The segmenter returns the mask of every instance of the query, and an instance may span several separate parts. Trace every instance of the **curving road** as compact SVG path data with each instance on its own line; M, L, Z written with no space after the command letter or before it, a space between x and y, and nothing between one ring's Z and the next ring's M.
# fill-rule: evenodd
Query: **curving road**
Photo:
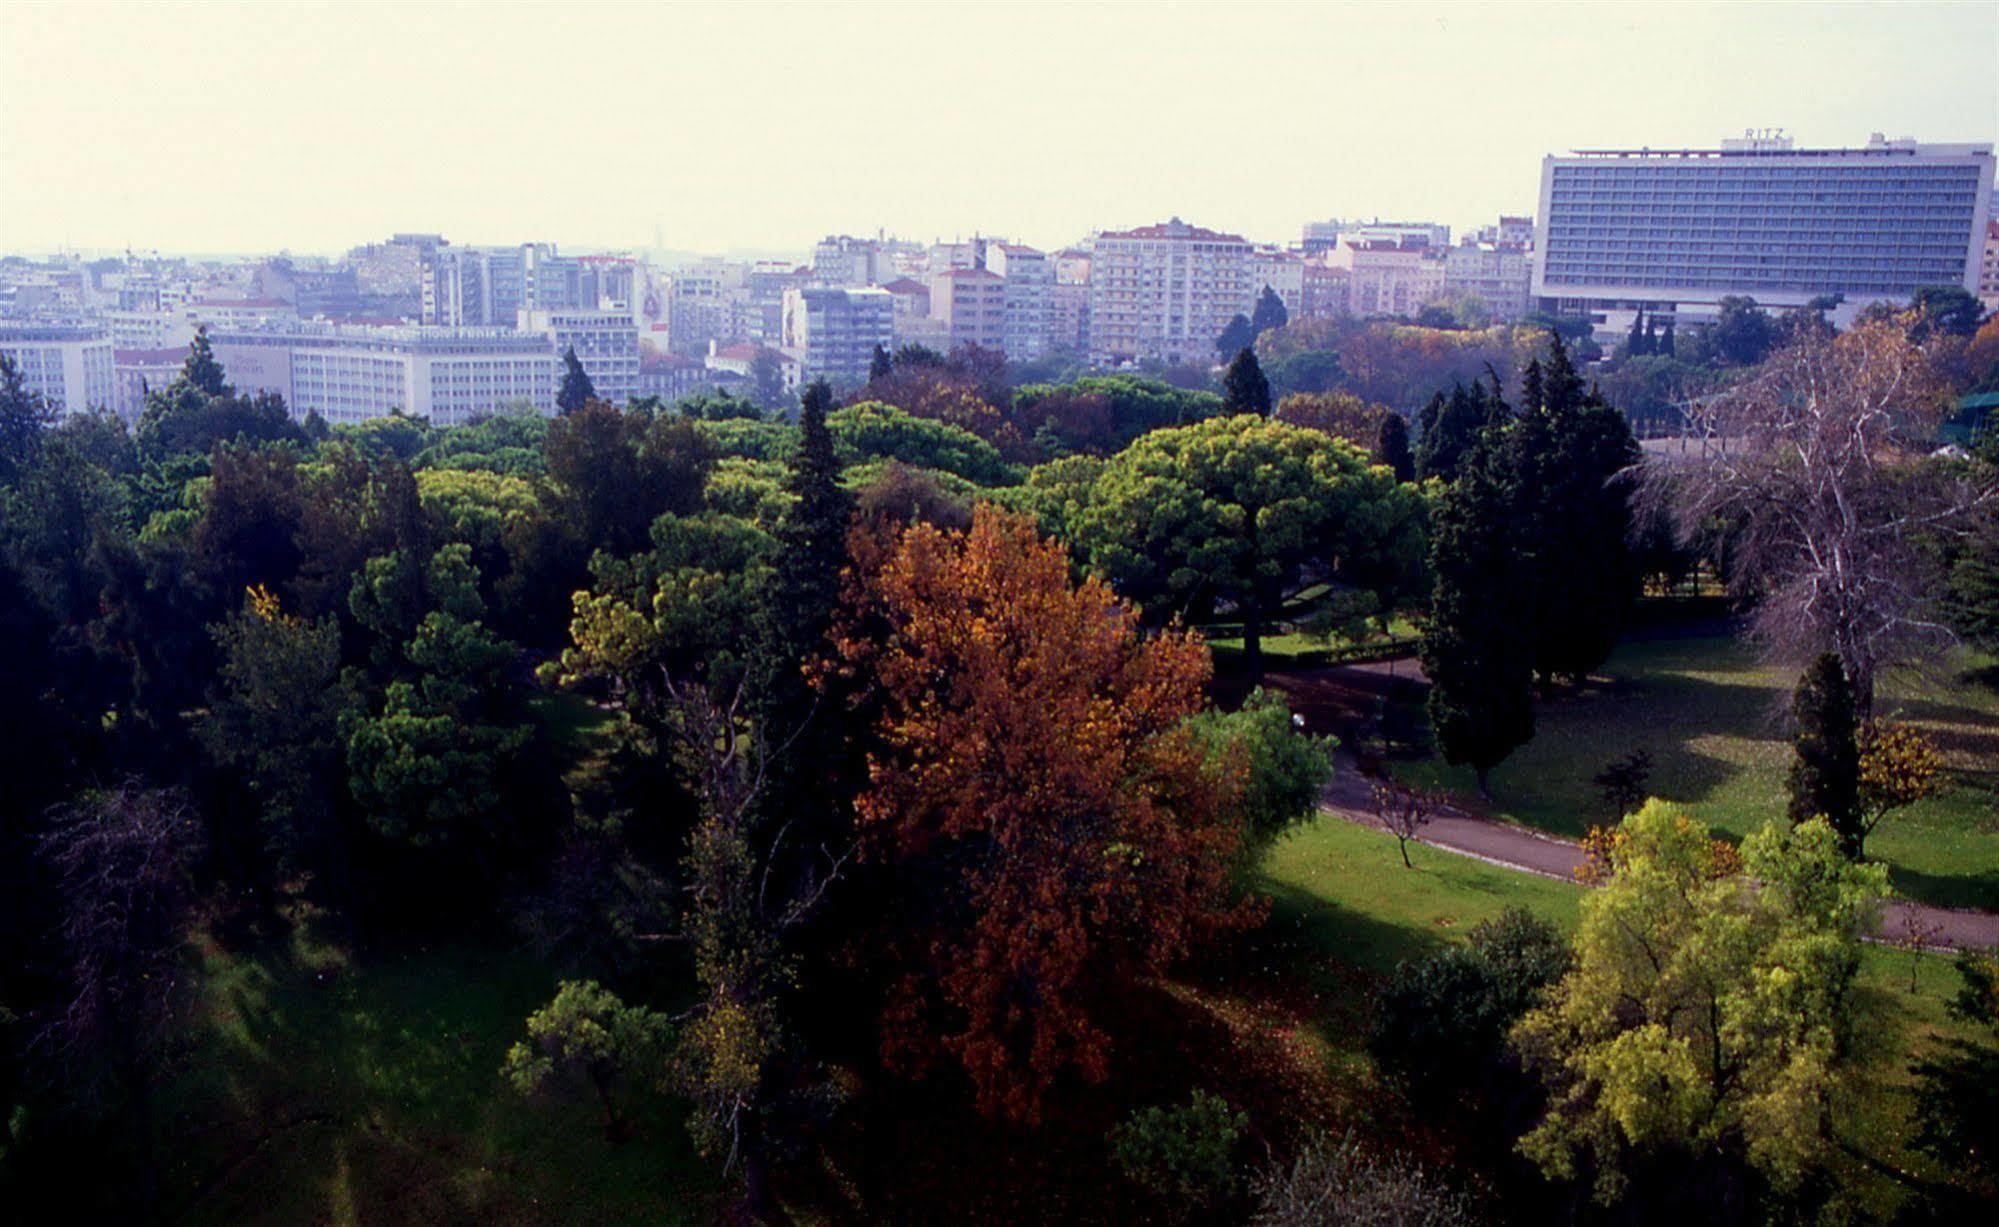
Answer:
M1572 881L1584 858L1576 843L1445 807L1424 827L1417 841L1507 868ZM1942 908L1898 898L1885 904L1876 930L1877 940L1901 943L1915 935L1928 947L1959 949L1999 947L1999 914ZM1372 799L1373 780L1363 774L1353 756L1341 751L1333 777L1321 794L1321 809L1330 815L1380 829Z

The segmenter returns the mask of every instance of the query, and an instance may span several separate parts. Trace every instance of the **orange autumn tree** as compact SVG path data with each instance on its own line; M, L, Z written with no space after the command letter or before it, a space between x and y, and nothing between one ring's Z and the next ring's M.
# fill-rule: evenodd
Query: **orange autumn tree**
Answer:
M1244 771L1232 761L1218 767L1180 726L1202 706L1209 654L1191 635L1140 636L1136 612L1095 579L1072 585L1065 553L1023 518L981 506L969 530L951 533L926 524L858 532L841 652L873 687L866 704L878 713L868 785L856 806L863 855L879 863L917 921L887 935L895 965L882 1036L884 1058L897 1072L920 1073L941 1056L962 1064L986 1113L1033 1122L1053 1081L1068 1072L1094 1083L1106 1075L1111 1040L1100 1020L1107 993L1168 965L1204 927L1238 920L1228 885Z

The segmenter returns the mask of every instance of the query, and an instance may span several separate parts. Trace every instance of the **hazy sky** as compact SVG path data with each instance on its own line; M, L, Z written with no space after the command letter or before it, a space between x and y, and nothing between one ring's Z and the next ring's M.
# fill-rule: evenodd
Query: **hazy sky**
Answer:
M1999 131L1999 5L1986 0L1938 4L1127 4L680 5L110 4L0 2L0 249L139 247L178 251L335 251L400 230L441 231L458 243L550 240L577 247L663 244L680 249L804 249L824 233L888 231L922 239L983 231L1050 245L1171 215L1268 240L1294 239L1303 221L1333 215L1432 218L1462 227L1534 207L1541 155L1595 145L1708 146L1747 127L1784 126L1804 144L1861 144L1873 130L1927 140L1992 142Z

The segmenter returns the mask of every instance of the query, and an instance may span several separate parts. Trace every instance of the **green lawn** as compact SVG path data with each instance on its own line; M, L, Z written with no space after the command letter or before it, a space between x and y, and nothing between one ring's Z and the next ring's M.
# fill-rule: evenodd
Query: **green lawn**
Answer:
M1515 904L1569 932L1579 919L1582 886L1489 865L1439 848L1411 848L1415 869L1404 869L1391 836L1323 814L1283 838L1265 855L1263 888L1274 898L1270 924L1274 936L1306 962L1308 978L1322 978L1328 965L1347 964L1378 974L1460 937L1473 925ZM1908 1062L1936 1047L1942 1036L1967 1033L1944 1009L1961 984L1948 958L1870 945L1863 954L1860 1008L1869 1022L1861 1028L1867 1053L1864 1073L1838 1124L1842 1136L1859 1148L1924 1179L1939 1180L1948 1175L1924 1155L1903 1149L1909 1131ZM1845 1173L1855 1196L1878 1214L1890 1215L1903 1196L1899 1188L1854 1164ZM1337 1001L1325 1021L1327 1047L1352 1062L1364 1012ZM1912 962L1916 987L1910 992Z
M695 1157L683 1128L684 1106L664 1105L640 1117L638 1137L618 1145L607 1142L593 1104L563 1098L532 1102L515 1095L496 1074L508 1046L524 1034L522 1019L554 990L553 976L524 953L454 944L348 967L338 958L208 956L200 1041L159 1095L161 1191L176 1223L699 1223L713 1220L711 1166Z
M1540 705L1535 738L1492 772L1493 815L1573 838L1607 815L1591 778L1609 761L1642 748L1653 756L1652 793L1687 805L1698 818L1736 838L1784 815L1790 748L1783 734L1790 677L1758 663L1751 647L1731 638L1710 637L1633 642L1620 647L1603 669L1609 685ZM1877 704L1880 716L1912 722L1930 731L1949 754L1953 781L1941 795L1888 818L1869 842L1868 853L1890 864L1898 892L1939 905L1999 910L1999 816L1993 790L1999 787L1999 694L1963 678L1968 669L1984 662L1963 653L1949 661L1941 680L1890 679ZM1426 759L1397 767L1415 779L1467 796L1475 791L1471 772Z
M1376 973L1385 973L1404 958L1416 957L1458 937L1481 920L1494 918L1508 905L1520 905L1566 929L1574 926L1582 889L1577 885L1496 866L1441 849L1411 844L1412 869L1404 867L1392 836L1324 815L1276 842L1262 864L1265 890L1273 897L1271 928L1297 936L1304 947Z

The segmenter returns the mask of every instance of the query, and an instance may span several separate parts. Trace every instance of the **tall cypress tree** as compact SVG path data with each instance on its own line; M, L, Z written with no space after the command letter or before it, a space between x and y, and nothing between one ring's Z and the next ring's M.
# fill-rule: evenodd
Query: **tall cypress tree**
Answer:
M807 665L825 651L840 597L841 572L847 558L846 539L852 507L851 498L839 483L840 468L827 423L833 397L825 380L816 380L805 390L800 407L800 441L785 482L795 501L778 528L779 547L773 572L759 610L757 661L753 678L755 707L773 745L788 748L772 762L766 805L796 818L801 810L824 813L829 799L828 780L847 769L836 699L817 692L806 677Z
M572 345L566 349L564 356L565 372L557 400L560 411L565 415L577 412L589 401L596 398L594 386L578 358Z
M1532 737L1534 725L1529 627L1533 609L1514 524L1516 498L1510 489L1500 431L1481 435L1438 502L1432 519L1431 564L1434 580L1431 609L1419 655L1431 683L1428 710L1434 734L1447 762L1473 766L1481 793L1487 793L1489 770Z
M1494 408L1482 385L1475 383L1468 391L1462 384L1455 385L1448 395L1439 393L1425 409L1421 421L1422 429L1415 446L1414 457L1417 473L1425 479L1436 477L1448 481L1455 477L1461 462L1475 446L1481 433L1491 421Z
M1805 670L1794 693L1793 711L1798 727L1795 745L1796 756L1788 775L1789 815L1794 824L1823 816L1838 834L1843 852L1857 860L1865 843L1859 794L1858 726L1852 685L1836 653L1821 653Z
M1391 411L1383 416L1377 431L1372 458L1375 463L1387 466L1394 472L1397 481L1406 483L1414 479L1415 465L1410 446L1407 423L1399 411Z
M1603 662L1618 640L1639 584L1631 547L1632 519L1627 473L1640 457L1627 421L1594 390L1587 393L1556 338L1545 373L1530 362L1521 418L1509 432L1505 456L1510 487L1518 501L1515 516L1536 608L1531 620L1534 670L1545 681L1582 679Z
M1245 346L1239 350L1227 369L1224 381L1224 412L1231 415L1251 413L1268 417L1271 406L1270 386L1251 347Z
M890 377L893 373L893 360L888 350L878 343L874 348L870 363L869 382L871 384Z

